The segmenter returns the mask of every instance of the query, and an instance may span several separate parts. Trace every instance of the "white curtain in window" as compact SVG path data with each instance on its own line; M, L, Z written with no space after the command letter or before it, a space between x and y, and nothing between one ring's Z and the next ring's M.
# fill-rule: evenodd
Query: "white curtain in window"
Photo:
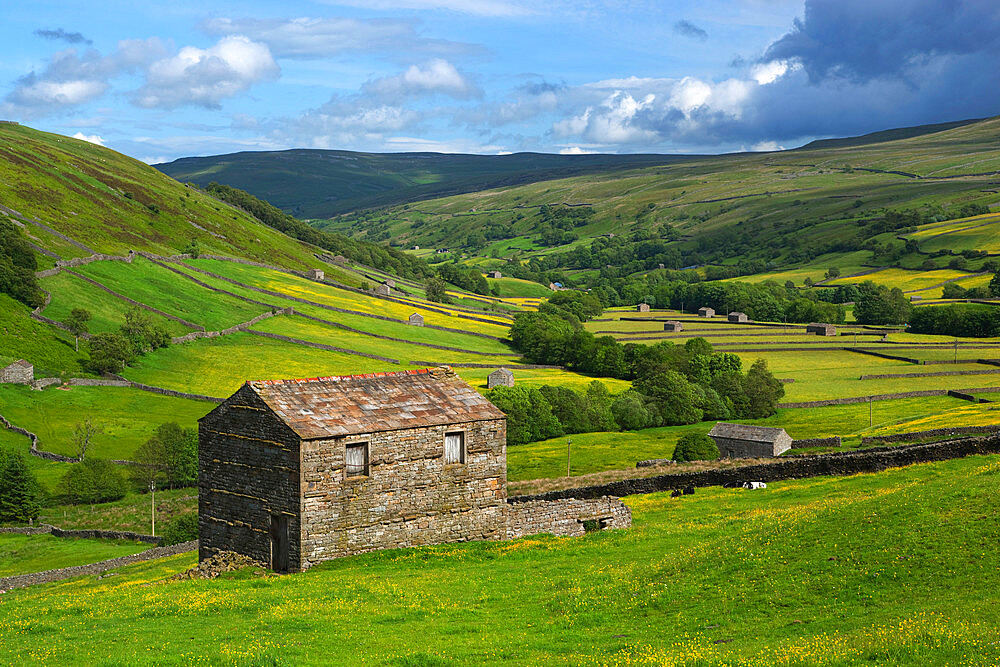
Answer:
M361 475L366 473L366 444L352 445L346 448L346 467L348 475Z
M464 463L464 433L450 433L445 435L445 463Z

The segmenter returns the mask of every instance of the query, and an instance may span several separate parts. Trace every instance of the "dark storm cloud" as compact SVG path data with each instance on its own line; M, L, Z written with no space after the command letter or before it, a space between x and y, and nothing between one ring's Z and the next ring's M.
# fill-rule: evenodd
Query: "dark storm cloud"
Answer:
M765 59L793 59L801 63L813 82L829 77L842 77L860 81L881 77L906 77L913 68L949 55L996 54L1000 48L1000 3L992 0L815 0L806 0L803 20L796 20L793 30L772 44L766 52Z
M44 39L64 41L71 44L84 44L91 45L92 41L78 32L68 32L61 28L54 29L56 30L44 29L38 29L34 31L34 35Z
M673 25L674 32L683 36L698 39L703 41L708 38L708 33L703 29L699 27L687 20L679 20Z

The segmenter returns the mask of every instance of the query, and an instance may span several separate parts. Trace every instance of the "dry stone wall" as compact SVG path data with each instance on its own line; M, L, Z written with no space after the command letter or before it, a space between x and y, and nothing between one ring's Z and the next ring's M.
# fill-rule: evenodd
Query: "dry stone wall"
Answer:
M631 525L631 511L618 497L604 496L598 498L570 498L553 500L513 501L507 504L506 529L506 539L512 539L542 533L570 537L583 535L588 530L584 522L593 522L594 530L626 528Z

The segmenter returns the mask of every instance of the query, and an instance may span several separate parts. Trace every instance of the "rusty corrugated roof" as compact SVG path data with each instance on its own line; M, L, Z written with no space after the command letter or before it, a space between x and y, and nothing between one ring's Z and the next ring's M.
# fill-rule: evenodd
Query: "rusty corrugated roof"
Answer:
M304 440L472 421L504 419L506 415L462 380L449 367L396 372L288 380L248 381L247 385L291 428Z

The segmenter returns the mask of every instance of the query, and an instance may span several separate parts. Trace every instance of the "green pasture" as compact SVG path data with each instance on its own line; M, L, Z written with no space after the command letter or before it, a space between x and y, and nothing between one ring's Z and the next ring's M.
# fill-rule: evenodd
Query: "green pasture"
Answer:
M65 373L77 375L83 373L82 366L86 354L84 345L79 353L75 352L73 336L52 326L31 319L29 308L4 294L0 294L0 355L16 360L24 358L34 364L36 377Z
M405 364L412 360L438 361L442 364L453 362L492 363L502 365L517 362L518 356L510 350L506 356L489 356L423 347L402 342L384 340L328 326L296 316L280 316L265 320L254 326L253 330L279 334L295 338L379 355L398 360Z
M79 272L114 290L140 302L212 330L221 330L253 318L265 311L264 307L247 303L207 289L167 269L142 258L136 258L132 264L120 262L95 262L80 268Z
M91 529L129 531L149 535L153 529L151 523L151 508L156 510L156 534L160 535L172 519L181 514L197 510L197 488L182 488L181 489L157 490L152 502L149 494L130 492L121 500L93 505L53 505L42 507L38 522L48 523L64 529Z
M49 388L40 393L20 385L0 385L0 412L14 424L38 434L40 449L70 456L77 455L72 440L75 426L89 418L101 431L93 439L88 455L114 459L127 459L144 443L162 423L175 422L186 428L196 427L196 420L214 408L213 403L171 397L124 387L85 387Z
M47 534L30 536L6 533L0 533L0 578L60 568L82 565L133 554L149 549L152 545L134 541L58 538Z
M499 279L487 278L487 281L491 287L498 291L501 297L527 297L548 298L552 293L547 286L535 282L509 277L502 277Z
M842 478L824 477L770 483L765 491L709 488L676 500L663 493L626 498L634 516L632 528L573 538L531 537L508 542L466 543L382 552L332 561L298 575L257 577L245 572L213 580L167 581L170 576L196 564L194 553L128 566L111 578L89 577L8 592L0 609L1 660L14 663L189 664L193 662L256 664L353 664L360 654L373 664L400 665L493 664L529 665L778 664L947 664L992 665L1000 661L995 629L1000 622L1000 542L998 529L1000 456L978 456ZM49 638L39 646L39 631Z
M855 251L846 253L839 253L824 255L798 267L765 273L726 279L726 283L734 281L756 283L771 280L783 285L786 281L791 280L797 287L802 287L806 278L810 278L814 282L819 282L825 280L827 271L832 268L837 268L843 276L863 271L867 267L863 266L871 261L871 251ZM857 280L864 280L862 276Z
M836 285L869 281L892 288L897 287L906 292L918 290L927 290L948 280L969 276L968 272L945 269L941 269L929 271L914 271L892 268L887 268L879 271L854 278L844 277L832 280L827 284Z
M52 319L65 322L74 308L83 308L90 312L91 318L88 324L88 331L92 334L117 331L123 322L125 313L135 306L106 292L83 280L64 272L40 280L40 286L53 296L50 305L43 311L43 315ZM151 320L174 336L179 336L190 333L193 329L155 313L144 311Z

